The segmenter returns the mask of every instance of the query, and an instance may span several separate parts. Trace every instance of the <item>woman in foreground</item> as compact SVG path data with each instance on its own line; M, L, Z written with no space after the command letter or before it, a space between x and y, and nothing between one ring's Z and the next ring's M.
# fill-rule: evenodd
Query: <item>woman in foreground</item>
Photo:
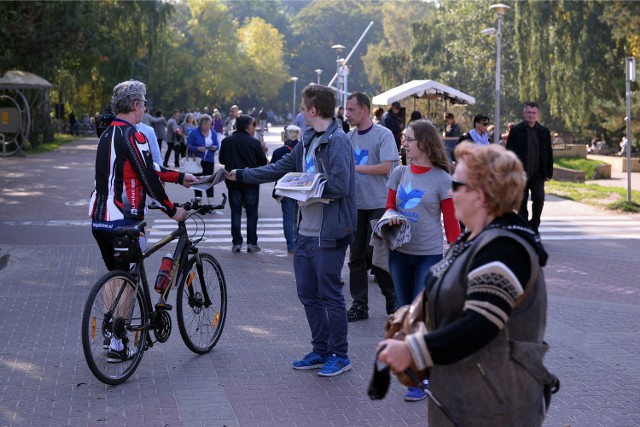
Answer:
M379 360L389 365L394 372L402 372L413 364L418 369L430 369L429 380L431 393L465 426L541 426L545 413L544 394L557 380L544 367L542 359L549 346L543 341L546 326L547 306L545 282L542 270L548 256L539 241L523 219L513 213L520 203L526 178L521 164L514 154L497 145L483 146L464 142L454 149L458 164L453 177L451 190L457 217L468 226L442 261L431 268L426 281L427 317L428 333L409 335L404 341L388 339L379 343ZM447 426L451 424L440 409L429 402L429 426Z

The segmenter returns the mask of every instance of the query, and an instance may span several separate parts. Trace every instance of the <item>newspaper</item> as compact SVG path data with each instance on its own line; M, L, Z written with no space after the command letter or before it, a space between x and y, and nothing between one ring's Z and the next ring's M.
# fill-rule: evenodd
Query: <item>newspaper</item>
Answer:
M202 191L204 192L211 187L225 180L228 174L228 173L223 167L213 174L208 176L204 176L189 187L192 189Z
M321 197L327 180L326 174L316 173L304 173L292 172L287 174L278 181L275 187L275 192L276 196L288 197L297 200L302 207L317 202L328 203L332 200Z

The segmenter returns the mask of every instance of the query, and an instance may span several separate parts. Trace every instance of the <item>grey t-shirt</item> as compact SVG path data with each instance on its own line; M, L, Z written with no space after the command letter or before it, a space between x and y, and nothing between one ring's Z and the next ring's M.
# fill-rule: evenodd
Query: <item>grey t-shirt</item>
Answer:
M298 233L305 236L314 237L319 237L321 228L324 203L317 202L307 206L300 206L300 220L298 229ZM317 148L319 144L320 136L315 136L309 147L309 149L304 151L304 172L318 173L323 171L318 170L315 154Z
M399 158L395 140L390 130L382 126L375 124L361 134L357 128L349 132L348 136L353 150L355 165L376 165L386 161L392 161L392 170L397 165ZM357 172L356 177L359 210L379 209L385 207L387 199L387 187L388 175L371 175Z
M434 167L425 173L417 174L412 172L410 166L398 166L393 171L389 180L388 188L397 191L396 200L397 211L406 217L409 221L411 233L411 241L395 250L404 253L414 255L443 255L443 245L441 200L450 198L448 193L451 186L451 175L444 170Z
M175 141L175 133L178 129L178 125L176 121L172 116L168 121L167 124L167 142L172 143Z

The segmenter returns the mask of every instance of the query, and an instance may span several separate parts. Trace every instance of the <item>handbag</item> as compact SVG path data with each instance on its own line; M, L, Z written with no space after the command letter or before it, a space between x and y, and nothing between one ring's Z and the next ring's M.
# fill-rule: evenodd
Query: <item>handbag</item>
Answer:
M197 157L194 156L190 157L185 157L181 158L179 162L180 166L180 172L185 173L189 173L195 175L200 174L204 171L201 165L201 159Z
M389 317L384 327L384 339L391 339L404 340L406 336L417 333L426 334L430 329L430 322L427 313L427 303L424 290L417 296L410 305L406 305L401 307ZM398 381L403 385L417 387L426 378L428 378L428 369L419 370L416 366L413 360L410 366L405 372L397 374Z

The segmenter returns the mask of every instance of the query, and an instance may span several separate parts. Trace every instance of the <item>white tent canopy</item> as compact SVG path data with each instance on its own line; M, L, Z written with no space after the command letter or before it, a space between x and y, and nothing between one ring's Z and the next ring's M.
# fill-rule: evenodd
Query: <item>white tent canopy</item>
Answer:
M0 88L5 89L51 89L53 85L41 77L29 72L15 70L6 71L0 79Z
M455 89L432 80L415 80L396 87L376 96L372 98L372 105L389 105L394 102L410 97L428 99L433 99L442 98L453 104L466 104L471 105L475 104L475 98Z

